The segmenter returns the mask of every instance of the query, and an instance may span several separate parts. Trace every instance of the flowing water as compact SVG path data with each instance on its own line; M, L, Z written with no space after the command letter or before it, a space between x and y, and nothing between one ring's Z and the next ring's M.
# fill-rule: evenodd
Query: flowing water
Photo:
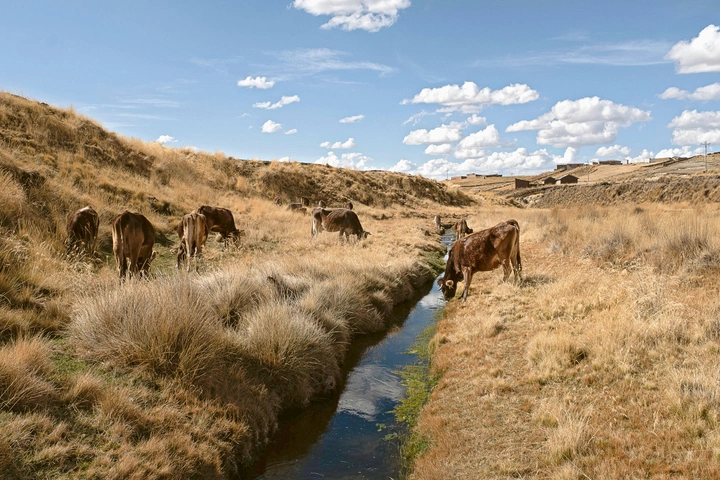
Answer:
M389 331L381 334L364 336L354 340L344 364L343 381L334 397L312 403L308 408L287 413L281 417L279 429L249 476L256 479L397 479L400 469L398 444L384 439L389 430L381 429L379 425L389 426L391 431L396 427L392 411L406 394L397 371L418 361L415 355L405 353L413 344L420 333L435 321L435 313L445 305L436 282L424 289L415 300L400 306L395 310ZM443 235L442 242L448 247L452 242L452 235Z

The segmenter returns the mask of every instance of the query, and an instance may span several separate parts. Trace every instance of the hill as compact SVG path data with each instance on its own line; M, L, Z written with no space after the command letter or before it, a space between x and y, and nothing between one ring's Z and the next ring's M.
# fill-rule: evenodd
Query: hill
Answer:
M238 474L272 435L281 412L331 392L340 382L340 366L354 336L386 329L394 306L412 298L417 287L435 278L443 249L429 231L433 214L456 215L472 198L436 181L397 173L355 171L324 166L236 159L223 155L168 148L118 136L70 109L62 109L0 92L0 478L226 478ZM182 215L204 204L230 208L244 234L240 244L226 249L216 238L208 239L198 273L177 272L172 248L177 241L174 229ZM109 227L112 217L127 209L143 213L155 227L158 257L151 266L151 278L118 282ZM364 227L374 235L357 245L342 245L332 233L310 238L310 219L272 203L277 195L286 204L303 196L335 206L350 199ZM92 258L66 254L64 243L68 214L89 204L100 214L99 251Z

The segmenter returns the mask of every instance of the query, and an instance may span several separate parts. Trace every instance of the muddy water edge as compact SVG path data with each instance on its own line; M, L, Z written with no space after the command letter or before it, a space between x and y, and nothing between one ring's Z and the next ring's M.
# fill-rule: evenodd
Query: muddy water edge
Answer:
M399 440L387 440L388 432L401 432L404 425L397 424L393 411L405 397L406 391L399 371L420 361L417 355L407 353L421 333L435 322L437 312L445 306L437 282L425 286L414 299L398 306L393 313L388 332L355 338L344 361L342 381L333 397L314 402L305 409L288 411L280 417L278 430L262 455L241 477L260 480L277 479L398 479L402 465ZM444 234L441 241L448 249L452 242L452 234Z

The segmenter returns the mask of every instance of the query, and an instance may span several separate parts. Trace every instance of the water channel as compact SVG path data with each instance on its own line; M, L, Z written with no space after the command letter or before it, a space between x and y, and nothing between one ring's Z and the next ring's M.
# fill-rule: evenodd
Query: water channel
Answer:
M405 353L413 344L420 333L435 321L435 313L445 305L436 282L419 292L416 299L396 308L389 330L381 334L364 336L354 340L344 364L343 382L333 397L315 402L305 409L288 412L281 417L278 430L267 448L264 456L254 466L248 477L258 480L281 479L398 479L400 469L398 444L384 439L389 430L379 429L379 425L389 426L392 432L396 427L392 411L406 394L400 376L395 372L418 361L415 355ZM452 234L442 236L442 243L449 247L452 242Z

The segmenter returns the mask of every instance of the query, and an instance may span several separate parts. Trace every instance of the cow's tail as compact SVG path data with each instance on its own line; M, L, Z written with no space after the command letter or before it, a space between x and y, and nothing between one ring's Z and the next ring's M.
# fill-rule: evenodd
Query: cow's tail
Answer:
M519 223L515 219L506 221L515 228L516 232L512 247L510 258L515 258L517 266L517 273L521 280L522 278L522 266L520 250L520 230Z
M122 279L125 273L125 242L123 234L122 216L112 223L111 230L113 245L113 250L116 261L117 268Z

